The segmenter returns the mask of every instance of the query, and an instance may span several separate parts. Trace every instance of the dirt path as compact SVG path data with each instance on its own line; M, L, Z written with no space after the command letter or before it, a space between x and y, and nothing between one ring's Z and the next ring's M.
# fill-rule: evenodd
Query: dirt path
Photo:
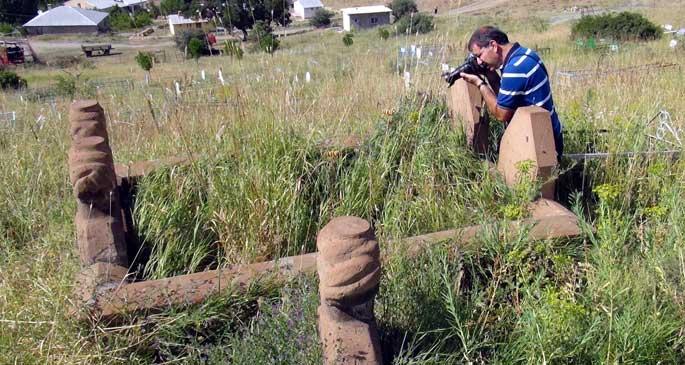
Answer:
M488 9L502 5L513 1L511 0L487 0L483 1L480 1L454 9L450 10L448 14L453 15L469 13Z

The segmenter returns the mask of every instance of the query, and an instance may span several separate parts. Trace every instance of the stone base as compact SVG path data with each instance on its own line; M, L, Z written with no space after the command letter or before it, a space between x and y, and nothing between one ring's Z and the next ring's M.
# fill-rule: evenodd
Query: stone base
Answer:
M354 318L335 307L324 304L318 307L319 330L324 353L324 364L328 365L349 364L359 365L368 364L381 364L382 360L379 337L375 322L367 323Z

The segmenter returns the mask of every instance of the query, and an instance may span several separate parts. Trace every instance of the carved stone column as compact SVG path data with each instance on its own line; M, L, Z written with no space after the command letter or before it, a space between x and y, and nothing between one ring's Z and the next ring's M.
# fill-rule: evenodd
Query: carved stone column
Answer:
M373 229L368 222L359 217L336 217L320 231L317 238L317 245L319 252L317 260L317 269L320 281L319 288L321 304L318 309L320 334L324 352L325 364L382 364L382 358L373 308L375 295L378 290L381 271L379 256L380 252Z
M94 100L72 102L69 116L71 129L72 143L68 157L70 178L77 201L77 210L75 220L77 235L77 245L81 262L85 268L79 276L77 290L81 287L87 291L91 291L100 284L122 280L127 271L128 261L121 208L117 186L112 153L109 144L104 112L101 106Z

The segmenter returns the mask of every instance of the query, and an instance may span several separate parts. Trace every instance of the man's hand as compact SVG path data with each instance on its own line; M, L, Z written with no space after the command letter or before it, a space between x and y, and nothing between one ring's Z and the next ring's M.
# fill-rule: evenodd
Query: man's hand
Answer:
M482 79L476 75L465 73L461 72L463 73L460 73L461 78L468 82L469 83L476 86L479 85L482 81Z

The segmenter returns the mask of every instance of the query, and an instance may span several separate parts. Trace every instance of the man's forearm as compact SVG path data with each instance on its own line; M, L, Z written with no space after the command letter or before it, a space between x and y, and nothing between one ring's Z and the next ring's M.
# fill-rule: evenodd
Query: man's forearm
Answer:
M498 114L497 102L497 98L490 86L483 82L478 88L485 101L486 106L488 110L497 120L502 120Z

